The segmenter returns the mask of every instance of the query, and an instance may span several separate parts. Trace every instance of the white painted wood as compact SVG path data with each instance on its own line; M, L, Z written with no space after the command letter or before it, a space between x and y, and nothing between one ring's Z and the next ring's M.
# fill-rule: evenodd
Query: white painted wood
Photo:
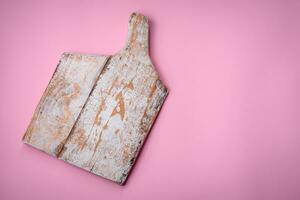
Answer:
M147 18L134 12L130 17L128 35L128 39L124 48L118 53L108 58L104 56L95 57L101 62L98 62L99 67L95 77L88 77L93 80L94 86L89 95L81 97L73 105L79 110L72 110L72 117L68 118L67 128L63 127L60 121L53 120L51 116L56 116L52 109L45 113L43 118L34 117L32 124L36 127L49 126L50 122L56 127L64 128L64 132L54 135L54 130L36 129L40 131L33 131L31 124L23 140L28 143L61 159L105 178L116 182L123 185L132 167L156 117L167 95L167 90L160 80L158 75L154 68L148 53L148 35L149 27ZM49 107L51 101L55 101L55 98L61 98L62 94L55 94L60 97L57 97L53 94L48 94L47 90L42 99L39 107ZM78 98L76 95L76 86L69 95L73 102ZM63 102L58 102L54 105L60 110L64 108ZM52 80L47 88L58 83ZM80 82L82 84L86 84L90 87L92 84ZM51 145L48 145L49 138L51 138ZM50 99L49 101L42 100L43 98ZM60 118L65 119L65 113ZM75 70L69 67L69 71ZM35 114L40 112L38 109Z
M54 156L60 151L74 124L86 101L91 91L103 68L108 57L106 56L98 56L64 53L47 88L44 93L36 109L30 124L23 138L23 141L33 146Z

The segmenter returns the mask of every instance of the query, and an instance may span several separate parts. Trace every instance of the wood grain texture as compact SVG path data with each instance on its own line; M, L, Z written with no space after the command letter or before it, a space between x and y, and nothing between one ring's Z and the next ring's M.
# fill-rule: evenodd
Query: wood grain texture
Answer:
M164 101L168 93L155 70L148 53L148 38L149 26L147 18L134 12L129 19L128 38L125 47L117 54L109 57L101 56L94 56L96 65L85 64L89 69L74 73L75 68L81 70L79 62L76 66L68 64L62 64L65 60L59 65L59 70L54 75L35 113L32 121L24 137L24 141L63 160L93 173L123 185L129 173ZM59 82L56 76L68 78L68 83L67 87ZM89 81L78 77L75 81L73 76L89 76ZM85 92L80 93L83 83ZM57 91L52 89L60 86L61 89ZM44 108L48 108L45 112L40 112Z
M39 103L36 109L30 124L23 138L23 141L33 146L54 156L60 151L84 105L91 91L103 68L108 57L104 56L81 55L77 54L64 53L54 73L52 78Z

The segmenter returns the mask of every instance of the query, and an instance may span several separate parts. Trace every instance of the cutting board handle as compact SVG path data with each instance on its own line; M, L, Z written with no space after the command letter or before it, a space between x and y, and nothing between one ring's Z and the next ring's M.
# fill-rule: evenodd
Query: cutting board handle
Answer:
M138 13L132 13L130 16L129 20L128 29L128 35L126 44L125 49L130 51L133 50L140 51L144 51L144 53L148 54L149 36L148 37L149 29L148 19L144 16Z

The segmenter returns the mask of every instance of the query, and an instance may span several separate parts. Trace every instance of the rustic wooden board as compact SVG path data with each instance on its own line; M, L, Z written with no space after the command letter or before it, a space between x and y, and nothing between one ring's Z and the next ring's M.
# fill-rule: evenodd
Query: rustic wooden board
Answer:
M35 113L32 121L24 137L25 142L65 161L120 184L124 183L152 126L157 115L168 93L155 70L148 53L148 35L149 27L147 18L134 12L130 17L128 40L123 50L112 56L81 56L94 60L89 62L75 61L79 55L68 55L67 60L64 55L62 60L47 89ZM66 86L58 81L69 82Z
M54 156L56 156L60 151L82 109L104 66L108 57L106 56L94 56L64 53L53 75L51 80L40 101L36 109L30 124L23 138L23 141L33 146Z

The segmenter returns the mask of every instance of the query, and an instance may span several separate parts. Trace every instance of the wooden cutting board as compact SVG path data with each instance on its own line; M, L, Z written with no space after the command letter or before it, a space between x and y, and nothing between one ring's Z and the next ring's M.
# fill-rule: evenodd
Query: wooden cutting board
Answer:
M132 167L168 93L153 65L149 56L148 47L148 35L149 27L147 17L134 13L130 16L128 40L123 50L112 56L88 55L69 53L64 53L35 111L32 119L23 138L23 142L65 161L105 178L116 182L120 184L124 184Z

